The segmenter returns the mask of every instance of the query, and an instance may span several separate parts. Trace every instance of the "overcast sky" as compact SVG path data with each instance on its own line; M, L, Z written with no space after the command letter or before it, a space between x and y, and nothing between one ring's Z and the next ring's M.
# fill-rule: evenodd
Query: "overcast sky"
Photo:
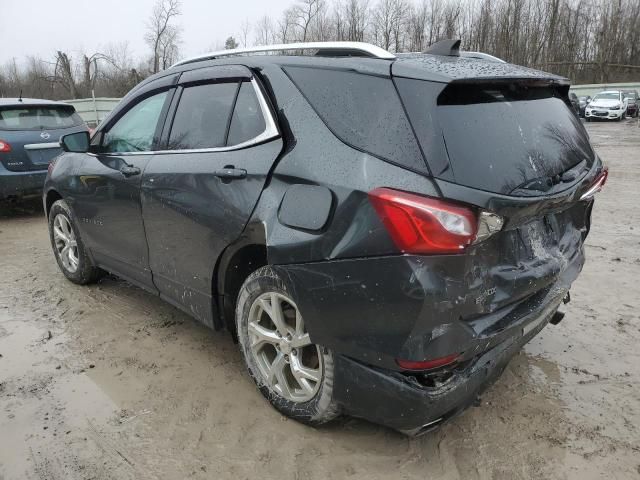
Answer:
M84 50L88 53L98 51L107 44L127 41L133 56L137 58L148 53L148 49L143 40L146 23L156 0L0 0L0 63L4 63L14 57L19 60L28 55L35 55L45 58L51 58L59 50L75 53ZM217 44L222 45L228 36L233 35L238 39L241 23L246 17L252 23L267 13L275 19L294 0L182 0L182 15L176 20L183 28L182 56L190 56L207 51Z

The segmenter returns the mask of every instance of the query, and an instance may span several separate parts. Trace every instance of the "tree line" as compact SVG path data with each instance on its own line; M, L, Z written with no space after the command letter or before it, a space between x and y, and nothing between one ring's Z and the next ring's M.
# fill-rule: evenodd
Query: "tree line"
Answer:
M436 41L445 38L461 38L463 49L486 52L514 63L553 72L570 78L573 83L602 83L618 81L636 81L640 79L640 0L297 0L277 17L266 16L256 19L243 21L236 33L212 48L231 48L279 43L319 41L366 41L393 52L420 52ZM33 57L19 64L14 61L0 68L0 96L16 96L21 89L24 95L52 98L73 98L90 96L92 90L99 96L121 96L143 78L167 67L180 58L181 28L178 22L181 11L180 0L158 0L148 20L145 40L151 51L147 58L134 60L125 44L110 45L105 51L78 55L74 58L60 50L51 61Z

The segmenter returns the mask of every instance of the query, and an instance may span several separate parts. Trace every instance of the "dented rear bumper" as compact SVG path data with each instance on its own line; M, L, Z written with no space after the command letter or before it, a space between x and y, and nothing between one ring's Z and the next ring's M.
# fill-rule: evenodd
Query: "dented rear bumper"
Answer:
M558 308L560 300L554 299L551 303L527 316L499 342L474 357L463 360L458 367L448 372L449 376L444 382L433 384L420 380L418 375L402 373L373 367L341 355L336 359L334 377L335 397L345 413L384 425L412 436L426 433L452 418L476 401L481 393L499 377L512 357L549 322Z
M328 261L299 265L283 265L275 267L290 286L313 342L331 349L335 354L335 396L345 413L370 420L410 434L419 434L450 418L474 402L478 395L499 376L511 357L552 319L584 264L583 241L587 231L572 229L553 245L546 245L543 257L539 250L521 253L514 265L484 266L488 255L413 256L409 255ZM454 353L461 355L454 369L442 368L447 374L433 383L422 373L408 372L399 367L398 359L416 361L440 358ZM498 250L501 245L486 245L478 248Z
M396 360L420 361L441 358L454 353L463 354L464 358L475 356L512 337L530 317L532 313L541 311L564 297L583 266L584 255L580 239L570 254L551 256L543 261L535 257L527 268L481 268L474 255L461 255L430 257L408 255L332 261L274 267L293 289L293 295L305 319L305 325L313 342L365 364L390 370L401 371Z

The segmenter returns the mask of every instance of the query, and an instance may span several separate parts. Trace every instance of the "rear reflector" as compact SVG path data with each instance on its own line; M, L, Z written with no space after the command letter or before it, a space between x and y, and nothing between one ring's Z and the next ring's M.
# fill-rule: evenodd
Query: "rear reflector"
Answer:
M54 157L54 159L53 159L49 162L47 170L50 176L57 162L58 158L59 157Z
M408 370L416 370L420 371L425 370L429 370L449 365L454 363L460 358L461 354L455 353L450 355L443 357L435 359L422 361L412 361L406 360L396 359L397 364L401 367Z
M3 140L0 140L0 153L7 153L11 152L11 147L9 143Z
M444 201L386 188L379 188L369 192L369 198L377 213L387 229L396 245L403 253L426 254L437 254L460 253L475 240L478 226L475 212L471 209Z
M594 181L590 187L580 198L580 200L586 200L591 198L602 189L606 182L608 177L608 167L605 166L602 172L596 177Z

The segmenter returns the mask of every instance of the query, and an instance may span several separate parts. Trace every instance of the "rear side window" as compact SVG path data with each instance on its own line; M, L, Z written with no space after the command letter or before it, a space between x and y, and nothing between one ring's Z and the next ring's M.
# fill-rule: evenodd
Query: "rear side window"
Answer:
M186 87L182 93L172 125L168 149L195 149L212 148L225 146L227 129L231 118L231 114L239 83L216 83Z
M422 171L426 170L426 166L397 93L390 79L347 71L299 67L286 67L286 72L330 130L345 143L360 150L412 169Z
M0 129L15 130L62 129L84 124L82 118L69 106L23 106L6 108L0 110Z

